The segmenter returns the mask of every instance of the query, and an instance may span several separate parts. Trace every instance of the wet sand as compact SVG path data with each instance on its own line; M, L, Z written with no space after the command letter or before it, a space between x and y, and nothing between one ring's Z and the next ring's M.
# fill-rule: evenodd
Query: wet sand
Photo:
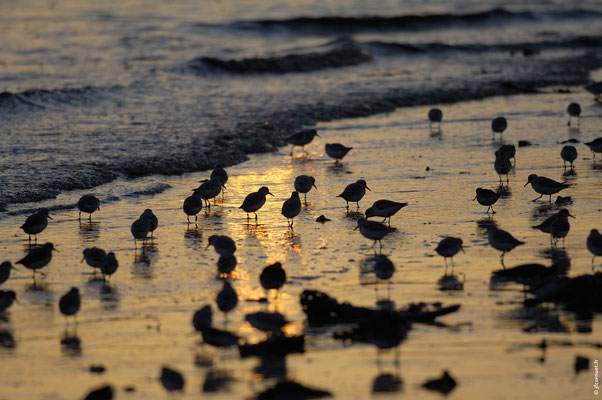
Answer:
M209 302L213 305L215 324L235 331L252 342L265 337L244 321L244 314L263 309L278 310L295 322L286 333L306 333L306 354L289 355L275 373L330 392L338 399L369 398L373 380L379 373L397 373L404 381L402 394L414 398L440 398L420 388L420 384L448 369L460 384L448 398L584 398L592 394L593 370L575 376L573 368L575 354L600 359L601 350L590 345L600 341L601 318L595 316L589 333L577 332L584 324L569 313L550 308L548 317L536 322L523 316L520 303L524 297L521 285L490 286L491 272L501 268L500 253L489 246L484 228L488 222L485 208L472 201L476 187L498 188L498 177L493 168L494 152L502 142L491 142L490 120L504 114L509 122L503 144L529 140L533 146L517 148L516 167L511 173L507 196L496 203L493 222L526 243L505 256L506 267L535 262L550 266L552 255L570 264L569 277L591 272L591 256L584 243L591 228L601 228L602 161L594 165L588 147L574 143L579 153L574 174L563 174L559 142L573 138L585 143L601 135L602 110L586 93L525 95L438 106L444 113L441 135L429 135L426 107L400 109L392 114L320 124L320 137L307 147L309 154L288 155L290 148L251 157L249 161L227 169L230 175L226 193L210 211L199 214L198 230L187 224L181 203L209 172L174 177L156 176L146 179L173 186L156 196L131 196L103 203L91 222L78 223L76 210L56 212L38 242L53 241L59 250L33 289L31 272L21 267L1 289L14 289L20 302L9 309L0 329L13 335L14 347L0 348L2 398L80 398L90 389L106 382L116 386L119 398L143 399L167 397L157 378L164 364L186 375L185 393L177 398L197 398L207 373L218 370L229 374L235 380L213 398L248 398L276 382L259 368L259 359L240 359L237 349L219 350L201 345L190 323L194 310ZM391 219L398 231L384 239L382 250L396 265L389 296L398 308L408 302L441 301L444 305L461 304L460 311L440 319L444 326L415 324L400 348L400 364L395 364L393 350L379 353L373 345L345 345L331 339L331 331L307 328L298 295L306 288L322 290L342 301L370 307L387 296L387 285L362 272L362 263L374 254L370 242L354 230L357 214L346 215L344 201L335 196L356 179L365 179L371 189L360 203L362 211L381 198L410 203ZM560 194L575 200L568 208L575 217L563 251L550 252L549 235L530 228L558 209L545 201L531 202L537 196L530 186L523 187L531 172L572 184ZM223 285L217 277L215 251L206 248L208 236L225 233L236 241L238 262L232 281L241 301L226 319L216 311L215 297ZM462 237L466 252L454 257L456 273L464 289L441 292L437 283L444 274L444 261L433 250L444 235ZM82 250L93 245L116 253L120 266L107 289L91 275L92 268L80 262ZM280 211L283 201L289 197L296 175L314 175L317 184L291 231ZM17 261L27 248L27 237L20 230L24 215L4 217L0 234L2 260ZM248 300L265 296L257 278L264 265L282 261L290 280L270 306ZM135 250L129 227L145 208L152 208L160 220L153 243L144 250ZM84 296L76 330L69 328L70 340L65 341L65 320L58 310L58 298L72 286L78 286ZM238 209L245 195L265 185L275 194L260 211L257 225ZM324 154L324 144L337 142L354 147L338 169ZM565 109L570 101L580 102L583 109L580 131L568 130ZM76 201L83 192L73 192L35 206ZM118 182L90 191L103 198ZM88 367L101 364L108 370L102 375L91 374ZM543 361L538 345L544 338L550 344ZM552 321L561 332L547 332L544 321ZM333 221L321 224L314 221L321 213ZM385 400L400 394L377 395Z

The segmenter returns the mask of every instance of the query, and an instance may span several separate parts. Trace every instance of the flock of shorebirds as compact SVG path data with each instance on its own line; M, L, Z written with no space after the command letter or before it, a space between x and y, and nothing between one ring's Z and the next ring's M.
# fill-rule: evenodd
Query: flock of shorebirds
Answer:
M359 214L356 227L362 236L373 241L372 248L378 243L382 249L381 240L396 229L390 226L391 218L408 203L382 199L373 203L365 212L365 216ZM21 228L29 236L30 248L27 255L16 262L33 271L34 283L36 271L49 264L56 249L51 242L37 247L37 236L47 227L50 216L47 209L41 209L28 217ZM183 208L188 224L197 223L198 215L203 208L211 209L211 199L215 200L226 188L229 174L222 168L217 168L184 200ZM503 193L502 175L506 175L506 183L513 164L516 150L514 145L502 145L495 153L494 169L499 175L500 187L497 191L477 187L474 200L487 208L487 215ZM240 338L233 333L212 327L212 306L206 305L194 314L192 321L194 328L202 334L204 342L220 347L228 347L236 344ZM293 229L294 219L302 210L301 193L306 201L308 192L317 188L314 177L306 175L296 176L293 186L295 190L282 205L281 213L287 220L289 229ZM214 235L208 238L208 247L213 246L220 257L217 265L219 273L225 276L233 271L237 265L235 242L227 236ZM114 253L95 247L84 249L82 261L101 272L103 281L116 272L119 265ZM563 207L540 224L533 227L551 235L553 245L568 234L570 227L568 217L575 217ZM254 328L277 335L288 322L279 312L257 312L244 317ZM131 224L131 233L135 242L151 239L159 225L158 219L151 209L147 209ZM502 253L501 258L502 266L504 254L523 244L511 234L491 224L487 234L490 246ZM551 206L551 196L569 187L567 183L561 183L546 177L530 174L526 183L540 196L535 201L546 195ZM258 219L257 212L264 206L268 195L274 196L266 186L246 196L239 208L246 213L247 219ZM280 262L266 267L260 275L261 285L267 290L278 290L286 281L286 273ZM370 188L365 180L360 179L350 184L337 196L343 199L349 213L349 203L355 203L359 211L359 203ZM444 258L447 276L447 259L451 258L453 275L453 258L459 251L464 251L462 239L453 237L444 237L435 249L436 253ZM225 315L236 307L238 300L237 292L226 279L216 299L217 306ZM80 310L81 299L78 288L73 287L59 299L59 309L66 317L73 316ZM302 151L318 134L315 129L305 129L290 136L285 140L292 145L291 156L295 147L301 147ZM90 215L101 209L99 199L89 194L81 197L77 204L80 221L82 212ZM593 228L586 240L587 249L593 254L592 267L596 256L602 256L602 235ZM182 389L183 381L173 370L163 367L161 381L168 390ZM338 143L325 144L325 153L338 164L352 148ZM572 170L577 156L577 148L567 145L562 148L560 155L565 167L568 161ZM439 132L443 114L440 109L431 109L428 113L431 132ZM491 122L492 138L503 133L509 125L504 117L496 117ZM12 291L0 291L0 312L11 306L17 295ZM568 106L569 126L573 126L574 118L578 127L581 108L578 104L572 103ZM7 261L0 265L0 284L6 281L14 267ZM602 136L586 144L592 151L595 163L596 153L602 153ZM383 218L382 223L368 219L375 217ZM557 203L562 204L563 198L559 197ZM30 236L34 236L34 246Z

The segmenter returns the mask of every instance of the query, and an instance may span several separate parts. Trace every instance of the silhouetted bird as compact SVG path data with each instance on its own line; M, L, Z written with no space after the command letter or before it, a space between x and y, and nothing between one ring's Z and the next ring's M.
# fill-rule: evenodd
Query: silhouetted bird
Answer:
M291 135L285 139L286 142L292 145L290 155L293 156L293 150L295 146L300 146L305 153L307 153L304 148L304 146L310 143L314 138L316 136L320 137L318 134L316 129L307 129L295 133L295 134Z
M495 153L494 169L499 176L500 185L502 181L501 175L506 175L507 183L509 183L509 179L508 175L512 168L512 164L506 154L501 152L498 149Z
M254 192L247 195L242 204L239 208L247 213L247 219L249 219L249 213L253 212L255 215L255 220L257 220L257 216L256 212L265 204L267 194L274 196L269 190L266 186L260 188L257 192Z
M573 163L575 159L577 159L578 155L577 151L575 147L570 145L565 145L562 149L560 153L561 157L563 160L563 165L565 169L566 167L566 162L570 162L570 167L572 168L574 167Z
M105 276L109 276L109 277L116 272L119 266L118 262L115 256L114 252L109 252L106 257L104 263L100 264L100 269L103 275L103 280L105 280Z
M161 375L159 379L163 386L168 392L177 391L182 391L184 387L185 383L184 379L181 373L172 369L166 367L162 367L161 371Z
M594 141L583 143L589 147L593 155L594 160L595 162L595 158L596 154L594 153L602 153L602 137L600 137L595 139L593 140Z
M444 257L445 265L447 271L447 258L451 258L452 264L452 269L454 265L453 260L453 256L460 251L464 252L462 239L453 237L446 237L441 240L435 250L440 256ZM453 269L452 272L453 275Z
M293 191L290 198L283 203L281 211L282 215L286 217L288 225L292 228L294 223L294 218L300 213L301 207L301 202L299 197L299 193L297 191ZM291 220L289 223L289 219Z
M0 284L4 283L5 282L9 279L10 275L10 270L15 269L9 261L6 261L1 264L0 265Z
M92 195L87 194L82 196L79 200L77 204L79 211L79 220L81 220L81 213L84 212L89 214L89 219L91 222L91 216L95 211L100 210L100 200L96 197Z
M495 133L499 133L500 135L500 140L501 138L503 133L506 129L508 124L506 118L502 117L497 117L492 120L491 124L492 134L492 139L496 138L495 137Z
M229 281L224 281L222 290L218 294L216 300L219 310L226 314L231 311L237 306L238 302L238 297L236 292Z
M35 280L35 274L36 270L44 267L49 264L52 258L52 253L55 249L52 243L48 242L42 246L31 249L25 257L15 263L24 265L28 269L33 270L33 275Z
M331 144L325 144L325 150L326 154L331 158L335 159L335 163L337 163L345 157L346 155L353 147L347 147L339 143L333 143Z
M405 207L409 203L403 203L382 199L384 200L379 200L373 203L373 205L365 211L366 218L374 217L375 216L382 217L385 219L381 222L385 222L388 218L390 225L391 216L395 215L401 208Z
M193 215L195 216L195 224L198 218L197 215L202 209L203 205L203 200L200 191L195 189L192 195L186 198L183 204L183 210L187 216L187 222L190 223L189 217Z
M220 194L222 187L222 182L218 177L208 180L200 181L203 183L194 191L199 193L201 197L205 202L205 206L210 209L210 199L214 199Z
M514 165L516 164L516 160L515 157L516 153L516 149L514 145L510 144L506 144L499 147L498 151L503 154L509 159L514 159Z
M237 264L237 259L235 255L233 254L225 254L227 255L222 255L218 260L217 264L218 272L222 274L228 274L232 272L235 268Z
M592 266L596 256L602 256L602 236L597 229L592 229L589 234L587 238L586 243L588 250L594 255L592 259Z
M488 236L489 244L498 251L502 251L501 260L502 265L505 268L503 260L505 253L511 251L516 247L525 243L525 242L515 239L511 234L492 225L487 227L488 231Z
M88 393L84 400L112 400L113 398L114 392L113 388L109 385L107 385L93 390Z
M455 388L457 384L455 379L447 372L449 371L444 371L442 377L434 379L428 380L422 384L423 388L434 391L438 391L444 394L448 394Z
M74 316L79 311L81 303L80 293L78 288L72 287L69 291L60 298L59 303L59 308L61 313L67 317L70 316Z
M152 211L151 209L145 209L143 213L140 215L139 219L145 219L148 221L149 225L149 231L153 237L154 230L156 230L158 226L158 219Z
M140 218L132 223L131 228L131 232L133 236L135 241L135 246L137 241L138 240L142 240L144 244L145 240L146 241L148 234L150 230L150 221L145 218Z
M216 167L211 173L210 178L211 180L215 180L219 181L223 189L226 189L226 184L229 178L227 173L225 169L221 167Z
M231 255L237 250L236 245L234 241L230 237L223 235L213 235L209 237L208 242L207 248L213 245L215 250L220 256Z
M267 332L280 332L284 326L290 323L281 313L277 312L266 312L260 311L258 312L252 313L245 315L245 320L251 324L255 328Z
M346 202L346 206L348 210L349 208L348 202L357 202L357 208L359 208L359 202L365 194L366 190L371 190L367 186L366 180L359 180L351 184L347 185L343 192L336 197L342 197Z
M569 115L569 119L567 123L567 126L571 127L572 117L576 117L577 119L577 127L579 127L580 123L581 106L577 103L570 103L567 108L567 112Z
M201 331L203 340L203 342L215 347L221 347L225 348L237 345L239 340L238 336L232 333L225 330L221 330L213 328L206 328Z
M281 288L286 281L286 273L280 262L277 262L264 268L260 275L260 282L263 288L267 290L273 289L277 290Z
M524 186L531 184L533 189L541 195L537 198L532 201L536 201L544 195L549 195L549 201L551 204L551 195L559 192L564 189L569 187L569 185L564 183L560 183L549 178L541 176L534 174L529 174L527 184L526 182Z
M381 238L382 239L391 232L395 231L396 229L387 226L379 222L374 221L370 221L362 217L357 220L357 226L353 229L355 230L359 229L362 236L369 239L374 241L372 246L373 248L377 241L382 248Z
M561 209L560 211L549 217L540 224L532 227L532 228L537 229L545 233L549 233L553 239L564 238L568 233L570 229L570 224L568 220L568 217L576 218L566 209Z
M434 108L429 110L428 114L428 118L430 122L429 124L429 128L433 131L433 124L437 123L436 131L440 130L440 127L443 115L441 110L437 108Z
M0 312L4 311L12 305L16 298L16 294L13 290L3 291L5 290L0 290Z
M85 260L87 264L94 268L94 273L96 273L96 269L100 269L105 262L107 256L105 250L97 247L93 247L91 248L87 248L83 250L83 257L81 261L82 262Z
M476 195L473 201L476 199L478 203L484 206L488 206L487 213L489 213L490 208L494 213L492 205L496 203L500 196L500 194L488 189L478 188L476 190Z
M40 209L33 214L29 216L21 227L24 232L29 235L29 240L31 240L31 235L33 235L37 243L37 234L41 233L48 225L48 219L52 219L49 215L49 211L46 209Z
M195 330L200 332L201 331L210 328L212 324L212 310L210 305L206 305L195 312L193 316L192 323Z
M299 192L304 194L304 200L306 203L306 194L310 191L313 186L317 191L317 187L315 185L315 178L312 176L305 175L297 176L294 182L294 186L295 190Z

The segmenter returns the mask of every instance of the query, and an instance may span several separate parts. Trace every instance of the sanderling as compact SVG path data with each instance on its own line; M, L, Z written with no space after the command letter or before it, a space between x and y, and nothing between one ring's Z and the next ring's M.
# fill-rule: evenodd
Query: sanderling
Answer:
M496 138L495 137L495 133L499 133L500 135L500 140L501 138L503 133L506 129L508 124L506 118L502 117L497 117L492 120L491 124L492 134L492 139Z
M550 204L551 204L551 195L557 193L566 188L570 186L564 183L560 183L549 178L532 174L528 175L528 180L524 186L526 186L530 183L535 191L541 195L537 198L532 201L536 201L544 195L548 195Z
M208 328L212 327L212 310L210 305L205 305L205 306L196 311L193 316L192 323L193 326L196 331L201 331Z
M560 155L563 160L563 165L565 169L566 167L566 162L570 162L570 166L571 170L574 166L573 163L575 159L577 159L578 155L577 151L575 147L570 145L567 145L562 148Z
M429 110L428 114L428 118L430 122L429 125L431 132L439 131L442 119L442 112L439 108L434 108ZM434 130L433 128L433 124L437 122L437 126Z
M577 128L579 127L580 123L581 106L577 103L570 103L567 108L567 112L569 115L569 119L567 123L567 126L571 127L572 117L576 117L577 119Z
M269 190L269 187L262 187L256 192L251 193L244 198L243 204L239 208L247 213L247 219L249 219L249 213L253 212L255 215L255 221L258 218L256 213L265 203L267 194L274 196Z
M194 191L199 193L201 197L205 202L205 206L210 209L210 199L215 199L219 194L221 192L222 186L221 180L217 178L213 178L209 180L205 180L201 181L203 183Z
M587 238L586 244L589 251L594 255L592 259L592 268L593 266L594 260L596 256L602 256L602 236L597 229L592 229L589 234Z
M396 229L387 226L379 222L373 221L369 221L361 216L357 221L357 227L353 230L357 230L359 228L360 232L365 238L370 239L374 241L372 247L378 242L381 248L382 246L381 239L391 232L396 231Z
M69 291L60 298L59 303L59 307L60 311L65 317L74 316L79 311L81 303L81 299L79 289L73 286Z
M221 255L217 263L218 272L221 274L228 274L232 272L235 268L237 264L237 259L235 255L233 254L228 254L224 255Z
M447 371L443 371L443 374L441 378L432 379L425 382L422 385L423 388L434 391L438 391L444 394L448 394L455 388L457 384L455 379Z
M313 186L317 191L317 187L315 185L315 178L312 176L305 175L297 176L294 182L294 187L297 192L304 194L304 200L307 204L306 195L310 190Z
M476 190L476 195L473 201L476 199L478 203L484 206L488 206L487 212L488 214L490 209L494 213L492 205L496 203L499 198L501 194L488 189L478 188Z
M162 367L161 371L161 375L159 379L162 385L168 392L177 391L182 391L184 387L185 383L184 379L181 373L167 367Z
M500 184L502 184L502 180L501 176L506 175L507 180L507 184L509 183L509 179L508 175L512 168L512 164L506 154L498 150L495 152L495 156L494 167L496 172L499 176Z
M228 178L229 178L227 173L224 168L220 167L216 167L211 173L210 178L212 180L216 180L220 182L222 189L226 189L225 183L226 184L228 180Z
M556 213L545 220L540 224L532 227L532 228L537 229L545 233L551 234L551 239L557 239L562 238L564 242L564 238L568 233L570 229L570 224L568 220L568 217L576 218L566 209L561 209Z
M150 221L144 218L140 218L132 223L131 228L131 232L134 238L135 242L136 247L137 240L141 240L145 243L148 233L150 229Z
M114 395L114 389L109 385L104 385L104 386L91 390L83 400L112 400Z
M602 102L602 82L595 82L585 87L586 90L591 93L595 96L594 98L596 102Z
M203 342L209 345L216 347L223 347L225 348L237 345L239 340L238 336L228 331L209 327L201 330Z
M189 217L193 215L195 216L195 225L198 219L197 214L202 210L203 204L203 200L199 191L195 189L192 195L186 198L183 204L183 210L187 216L187 221L189 225L190 222Z
M5 290L0 290L0 312L4 311L11 306L16 299L16 294L13 290L3 291Z
M320 137L318 134L316 129L307 129L298 132L284 139L286 142L292 145L290 155L293 156L293 150L295 146L300 146L305 153L307 153L304 148L304 146L310 143L314 138L316 136Z
M91 222L91 216L95 211L100 210L100 200L96 197L92 195L87 194L82 196L78 201L77 206L79 210L79 220L81 220L81 212L89 213L89 219Z
M325 151L327 155L331 158L335 159L335 163L339 164L338 163L340 159L341 161L345 156L353 147L347 147L339 143L330 143L325 145Z
M489 243L495 250L502 251L501 260L502 265L505 269L504 262L504 257L505 253L510 251L519 245L523 245L525 242L516 239L509 233L503 230L499 229L493 225L489 225L487 229L488 229L488 237Z
M96 269L100 269L105 262L107 256L105 250L97 247L93 247L91 248L87 248L83 250L83 257L81 261L82 262L85 260L87 264L94 268L94 272L96 275Z
M31 240L31 235L34 235L35 240L37 243L37 234L42 232L46 228L48 224L48 219L52 219L49 215L49 211L46 209L41 209L36 212L28 217L27 218L24 224L20 227L25 233L29 235L29 240Z
M446 237L441 240L435 250L440 256L444 257L445 264L447 272L447 258L451 258L452 266L452 275L454 265L453 260L453 256L460 251L464 252L462 239L453 237Z
M9 279L11 269L15 269L9 261L6 261L1 264L0 265L0 284L1 284L5 282Z
M593 140L594 141L583 143L589 147L593 155L594 160L595 162L595 153L602 153L602 137L597 138Z
M106 256L105 260L103 261L105 262L100 265L100 271L102 272L103 276L103 280L105 280L105 276L109 277L116 272L119 266L118 262L114 253L115 252L109 252Z
M342 197L346 202L347 209L349 209L348 202L357 202L357 208L359 208L359 202L365 194L366 189L371 190L367 186L366 180L359 180L354 183L348 185L341 194L335 197Z
M290 198L285 201L282 206L281 212L283 216L287 218L288 227L292 228L294 223L294 218L300 213L301 207L301 202L299 197L299 193L297 191L293 191ZM291 220L289 223L289 219Z
M283 286L286 281L286 273L280 262L273 263L274 264L266 266L263 270L260 275L260 282L262 286L265 290L275 289L278 290Z
M512 159L514 160L513 165L517 164L516 163L516 159L515 157L516 153L516 149L515 145L510 144L506 144L499 147L498 151L504 155L509 159L513 158Z
M223 235L213 235L209 237L208 242L207 248L213 245L215 250L220 256L231 255L235 252L237 248L235 243L230 237Z
M253 327L262 331L269 332L274 332L276 333L281 332L282 328L290 322L281 313L277 312L266 312L261 311L245 315L245 320Z
M365 211L366 218L375 217L375 216L384 218L383 223L388 219L390 224L391 217L397 213L401 208L405 207L409 203L402 203L384 199L375 201L372 206Z
M142 219L146 219L149 223L149 231L151 234L151 238L153 235L154 231L158 226L158 219L152 211L151 209L145 209L143 213L141 214L139 218Z
M236 292L229 281L224 281L222 289L218 294L216 298L216 302L218 306L219 310L226 314L231 311L237 306L238 302L238 297Z
M40 247L36 247L31 249L25 257L15 263L25 265L25 268L33 270L33 276L35 281L35 276L36 270L44 267L49 264L52 258L52 251L55 250L52 243L48 242Z

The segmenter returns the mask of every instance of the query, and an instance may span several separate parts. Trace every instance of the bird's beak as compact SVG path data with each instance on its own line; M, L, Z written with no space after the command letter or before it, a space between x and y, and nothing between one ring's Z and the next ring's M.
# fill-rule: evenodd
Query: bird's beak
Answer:
M210 246L210 245L209 243L205 249L206 251Z
M273 195L271 196L276 197L270 192L269 192L266 194Z
M527 183L525 183L524 187L525 187L531 182L527 181Z
M222 188L225 189L226 189L226 186L222 184Z
M60 252L58 249L54 248L53 247L52 251Z
M474 201L476 200L476 196L471 200Z
M370 191L372 190L370 188L366 186L366 189Z
M18 268L14 267L16 266L11 265L10 269L14 270L18 270Z
M197 182L199 182L200 183L208 181L210 179L204 179Z
M84 259L85 261L85 256L83 257L82 258L80 262L81 263L83 263Z
M314 183L313 186L317 191L318 189L315 185Z
M321 136L317 133L316 132L316 136L321 138Z
M568 216L573 218L575 219L577 218L573 215L569 213Z
M461 251L464 253L465 253L465 249L464 251L463 247L461 247Z
M359 226L356 226L354 229L355 232L357 230Z
M53 218L49 215L46 217L51 220L53 220Z
M100 211L100 207L98 207L97 211Z

